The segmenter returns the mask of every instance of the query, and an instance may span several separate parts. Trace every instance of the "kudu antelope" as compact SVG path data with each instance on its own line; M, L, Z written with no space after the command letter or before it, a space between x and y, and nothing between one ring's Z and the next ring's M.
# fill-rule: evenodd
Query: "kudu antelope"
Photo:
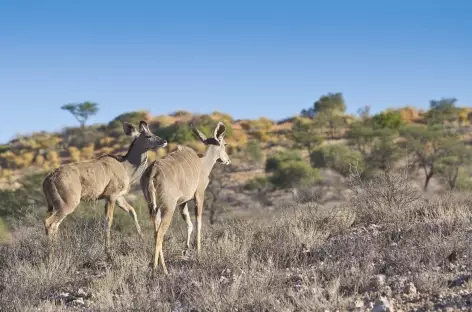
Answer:
M132 184L140 178L146 167L148 158L147 154L148 150L166 146L167 142L154 134L150 131L146 122L142 120L139 125L139 130L131 124L124 122L123 127L124 133L133 138L126 155L122 156L104 155L92 160L66 164L58 168L46 176L43 182L43 191L47 201L49 215L44 222L47 237L53 237L57 231L60 224L67 215L73 212L81 200L91 200L106 199L105 212L107 219L107 223L105 243L105 247L107 251L110 243L110 230L113 220L113 215L115 204L130 214L134 221L138 234L142 236L135 209L125 200L124 195L128 193Z
M197 256L199 256L201 249L201 237L202 215L204 200L204 194L209 182L209 175L216 161L221 162L226 165L231 163L226 151L226 143L224 139L226 129L223 123L219 122L215 128L213 137L207 139L204 134L192 126L192 130L206 146L205 154L200 156L190 147L181 147L161 159L155 161L146 169L141 178L141 186L149 207L149 211L155 228L155 247L153 263L153 271L157 269L159 257L165 274L168 274L162 250L163 238L171 222L174 211L179 206L181 214L187 225L186 251L190 244L190 237L193 227L188 210L187 202L195 199L196 206L195 210L197 230L196 240Z

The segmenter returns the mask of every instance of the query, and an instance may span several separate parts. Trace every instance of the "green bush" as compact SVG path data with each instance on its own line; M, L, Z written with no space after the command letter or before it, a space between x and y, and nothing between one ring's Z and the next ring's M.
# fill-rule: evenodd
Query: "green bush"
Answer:
M275 186L281 188L288 188L298 186L302 186L311 185L319 181L320 179L319 173L317 169L311 167L310 164L304 161L290 161L281 163L279 168L273 174L270 178L270 182Z
M320 147L314 150L310 155L310 159L311 165L315 168L331 168L337 171L346 177L350 172L351 167L354 166L361 170L363 169L364 165L362 156L359 152L350 150L348 146L340 144L333 144Z
M41 207L46 205L44 195L42 189L42 182L47 172L41 172L25 176L19 181L22 187L13 190L7 189L0 189L0 217L4 218L5 221L19 220L29 213L37 211L37 207Z
M155 129L152 129L153 132L161 138L173 143L184 144L188 142L192 141L196 139L191 130L190 126L185 123L175 123L168 126Z
M249 191L260 190L264 188L268 185L269 181L269 179L265 176L256 176L255 178L248 180L245 184L243 188Z
M404 122L399 111L385 111L373 116L372 120L374 128L383 128L398 129L405 124L404 123Z
M216 120L209 115L205 114L206 115L201 115L195 118L193 122L195 126L196 127L201 131L208 137L213 137L214 131L218 122L221 121L223 122L226 128L226 132L225 137L231 137L233 132L231 122L228 121L221 118L223 120Z
M298 153L299 152L286 150L287 151L278 152L278 153L267 158L265 167L265 171L268 172L274 172L279 171L283 163L295 161L293 162L297 162L302 161L301 155Z
M127 112L119 115L109 122L108 126L111 128L117 128L121 129L122 127L122 122L125 121L134 125L134 126L138 126L139 122L142 120L148 121L150 118L150 113L146 111L136 111L132 112Z

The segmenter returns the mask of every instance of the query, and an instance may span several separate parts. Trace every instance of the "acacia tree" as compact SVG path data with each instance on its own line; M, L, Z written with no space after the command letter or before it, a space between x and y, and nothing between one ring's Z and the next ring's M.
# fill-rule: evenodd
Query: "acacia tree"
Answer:
M330 129L330 136L333 140L336 133L336 128L343 122L342 117L346 109L344 98L342 93L338 92L339 93L329 93L320 97L314 104L314 112L318 115L321 120L325 120L327 122Z
M427 190L430 180L437 172L438 168L438 161L444 156L447 149L447 141L455 138L452 133L445 131L443 127L438 125L434 126L412 125L411 126L407 126L399 131L405 140L404 147L415 155L415 161L421 169L422 168L425 174L424 190Z
M438 174L442 176L446 181L451 190L456 188L457 181L459 174L459 170L464 166L468 164L472 159L472 155L471 150L467 148L463 142L457 139L452 139L449 141L445 142L444 149L444 155L439 159L438 164Z
M70 104L68 104L61 106L61 109L68 111L73 115L80 124L81 128L84 128L86 122L90 117L94 115L99 111L98 104L96 103L86 101L82 103Z
M369 154L372 149L376 135L376 134L372 126L368 125L364 122L359 122L352 125L347 135L348 140L348 144L361 153L364 158Z
M293 125L291 134L291 138L296 148L297 147L302 147L307 149L308 153L310 153L314 147L318 146L322 142L322 138L319 135L314 123L310 118L309 120L303 119L295 119Z
M443 98L439 100L430 100L430 110L426 113L427 120L429 124L443 124L445 120L450 122L459 119L459 110L456 106L457 100L456 98Z

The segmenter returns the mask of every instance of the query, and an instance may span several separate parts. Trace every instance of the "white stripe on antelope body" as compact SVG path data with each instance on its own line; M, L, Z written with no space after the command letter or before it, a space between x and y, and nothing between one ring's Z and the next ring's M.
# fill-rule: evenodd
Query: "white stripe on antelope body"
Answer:
M219 161L226 165L231 163L226 151L226 143L224 139L226 129L223 123L219 122L214 131L214 136L208 139L198 130L192 126L192 130L206 146L206 151L201 157L192 149L188 147L180 147L175 151L163 158L155 161L146 169L141 178L141 187L149 206L149 210L155 226L155 247L153 269L157 269L159 257L164 271L168 273L166 267L162 250L163 238L171 222L175 208L179 206L182 216L187 224L187 233L186 250L190 244L190 236L193 229L188 210L187 202L195 199L196 207L195 211L197 226L196 244L197 248L197 257L200 253L201 248L200 244L201 238L202 215L205 190L208 186L210 173L215 163Z
M44 221L47 236L51 237L56 233L61 222L68 214L72 213L81 200L91 200L106 199L105 207L107 218L107 228L105 246L108 250L110 235L110 229L112 224L115 201L118 206L130 214L134 221L138 234L142 235L134 208L125 200L124 195L128 193L133 182L140 178L146 167L148 150L166 146L168 142L151 133L145 121L141 121L139 125L139 131L132 124L123 123L123 129L126 135L131 136L133 140L125 156L104 155L92 160L66 164L61 166L46 176L43 182L43 189L48 205L49 216Z

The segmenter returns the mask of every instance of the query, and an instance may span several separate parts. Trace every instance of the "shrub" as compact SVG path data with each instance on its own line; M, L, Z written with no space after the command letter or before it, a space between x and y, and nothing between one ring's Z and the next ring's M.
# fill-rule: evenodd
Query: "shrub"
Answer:
M314 150L310 155L310 162L314 168L331 168L337 171L343 175L348 175L352 166L354 166L362 170L364 166L362 155L359 152L350 150L346 145L338 144L333 144L320 147Z
M119 129L122 129L122 122L127 122L137 126L141 120L150 121L151 119L151 115L148 111L144 110L140 110L142 111L127 112L119 115L109 122L108 127L120 131Z
M35 153L33 152L26 152L24 153L23 154L23 166L26 167L30 166L33 161L35 157Z
M259 190L259 191L264 188L268 185L269 179L266 177L268 176L257 176L249 180L244 184L243 188L246 190L250 191Z
M404 125L404 121L403 121L401 113L397 111L385 111L373 116L372 123L373 121L374 128L384 128L397 129Z
M84 160L89 160L94 158L95 156L95 148L94 144L89 144L88 146L83 148L80 152L81 158Z
M287 162L283 162L278 169L273 174L270 178L270 181L274 186L282 188L288 188L297 186L301 186L310 185L318 182L320 178L319 173L317 169L311 167L309 163L302 161L289 161Z
M175 123L169 126L151 129L154 133L163 139L173 143L184 144L191 141L196 140L188 124L178 122L180 123Z
M69 153L73 162L77 162L80 161L80 157L81 155L80 151L77 147L73 146L72 146L68 148Z
M42 182L47 172L40 172L33 174L24 176L18 181L22 187L13 190L5 189L0 190L0 217L3 217L7 221L12 221L23 217L27 214L33 212L38 207L45 206L45 199L42 190Z
M46 157L49 163L55 168L59 167L61 163L57 152L53 150L50 151L49 150Z
M393 171L386 171L376 175L370 180L363 179L360 172L353 172L348 178L348 184L354 195L350 198L350 204L355 208L358 216L358 221L365 223L372 223L391 222L403 220L410 220L415 213L415 208L411 205L420 198L420 192L410 181L408 175L408 170L403 168Z
M283 163L292 161L297 162L302 161L301 155L298 152L289 150L285 150L280 152L279 152L267 158L265 167L265 171L268 172L274 172L279 171Z
M40 154L36 156L35 160L35 164L39 166L43 166L45 162L45 159L43 155Z

